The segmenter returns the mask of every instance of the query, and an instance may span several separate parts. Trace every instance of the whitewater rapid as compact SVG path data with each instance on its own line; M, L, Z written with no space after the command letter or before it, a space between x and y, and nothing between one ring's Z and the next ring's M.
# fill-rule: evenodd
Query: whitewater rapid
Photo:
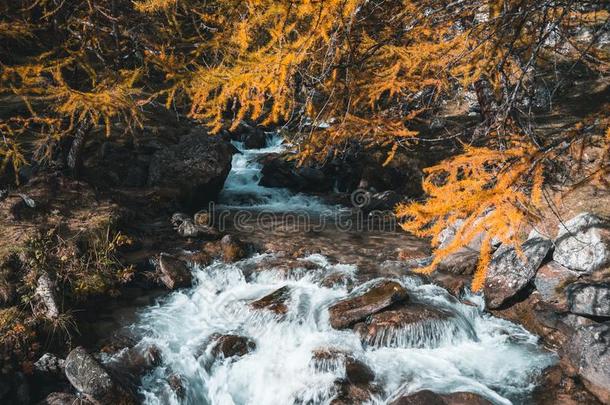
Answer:
M435 307L452 315L422 333L409 333L408 329L394 332L396 338L390 346L363 342L353 330L335 330L329 324L327 307L350 294L345 286L323 287L319 284L325 275L340 272L348 280L357 278L357 267L344 264L332 264L319 254L302 259L314 264L287 273L274 266L273 256L265 253L233 264L215 263L205 268L192 268L197 284L191 289L175 292L157 305L144 311L134 330L143 337L140 347L154 345L162 350L163 364L143 379L141 391L147 404L287 404L300 403L327 404L337 395L334 382L346 376L344 367L314 367L313 352L323 350L346 352L367 364L375 372L375 383L382 387L382 394L372 397L372 403L385 404L405 394L427 389L441 393L464 391L477 393L497 404L525 403L539 373L554 361L554 356L537 348L537 338L518 325L490 316L483 311L483 300L477 294L466 297L477 306L463 304L438 286L420 283L419 278L406 276L396 280L407 288L411 300ZM220 359L210 365L210 355L204 351L207 339L215 333L240 335L251 339L257 344L254 351L240 358ZM287 315L281 318L268 310L253 310L248 304L284 286L291 288ZM169 386L167 379L173 373L180 375L187 393L180 399ZM355 291L367 289L366 284Z

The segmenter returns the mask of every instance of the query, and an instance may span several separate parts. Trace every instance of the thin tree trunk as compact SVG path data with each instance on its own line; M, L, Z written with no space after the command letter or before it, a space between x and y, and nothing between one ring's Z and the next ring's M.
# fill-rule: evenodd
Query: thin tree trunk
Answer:
M67 165L74 175L78 175L82 164L82 153L85 143L87 135L91 129L92 125L88 122L81 122L77 127L76 132L66 159Z

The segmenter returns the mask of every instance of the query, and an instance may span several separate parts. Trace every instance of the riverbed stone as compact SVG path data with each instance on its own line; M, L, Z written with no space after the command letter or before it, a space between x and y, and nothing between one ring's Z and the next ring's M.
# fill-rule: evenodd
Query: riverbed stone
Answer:
M89 396L95 400L104 403L120 403L131 404L136 403L122 388L118 386L105 368L90 354L82 347L79 346L70 352L65 361L65 372L66 376L72 385L80 392Z
M289 286L284 286L271 293L257 300L250 303L250 306L254 309L260 310L261 309L265 309L273 312L279 315L285 315L288 311L287 301L290 299L292 291Z
M553 304L558 304L564 301L564 297L563 290L567 284L574 281L579 277L579 273L573 271L554 261L550 261L540 267L536 274L534 281L537 290L540 294L542 301Z
M433 322L445 320L449 318L450 314L446 312L428 305L416 303L408 303L395 309L386 310L372 315L364 322L359 323L354 326L354 330L359 334L363 342L370 345L387 346L394 346L397 342L393 341L392 332L397 331L410 325L425 325Z
M570 269L586 273L591 273L603 267L610 262L610 222L590 213L582 213L560 225L555 244L555 249L553 255L553 260Z
M569 285L566 289L566 293L569 311L574 314L588 316L610 318L610 283L586 283L576 283Z
M222 237L220 243L222 254L223 260L228 263L236 262L246 257L246 251L245 247L241 241L237 238L231 235L226 235Z
M234 357L234 356L241 357L255 350L256 348L256 343L251 339L243 336L235 335L222 335L214 342L214 346L211 353L216 356L221 355L225 358Z
M441 261L437 266L437 270L448 273L462 275L473 275L477 267L480 255L480 252L469 248L463 248L441 260Z
M390 306L395 303L407 300L408 296L406 289L396 281L387 280L383 280L374 285L363 293L350 297L344 299L332 305L329 309L329 317L331 326L336 329L343 329L349 327L357 322Z
M438 394L428 390L423 390L415 393L404 396L392 402L391 405L492 405L492 402L491 402L477 394L468 392L459 392L447 394Z
M192 286L192 275L186 263L183 261L171 255L165 253L161 253L158 262L158 269L160 273L160 279L165 286L169 289L183 288Z
M595 323L583 326L576 330L568 343L564 347L567 359L569 360L583 380L588 389L603 403L610 403L610 349L610 321L602 323Z
M526 241L521 247L525 260L522 259L515 248L503 245L494 253L487 271L484 287L485 299L489 308L495 309L500 307L520 292L533 280L539 267L552 248L552 241L540 238L534 238Z

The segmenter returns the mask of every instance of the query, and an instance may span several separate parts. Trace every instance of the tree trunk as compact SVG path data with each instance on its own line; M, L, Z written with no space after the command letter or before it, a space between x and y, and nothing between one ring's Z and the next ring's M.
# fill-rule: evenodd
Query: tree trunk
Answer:
M91 129L92 125L88 122L83 122L78 124L74 138L70 147L66 161L68 167L75 176L78 175L82 164L82 151L84 147L87 135Z

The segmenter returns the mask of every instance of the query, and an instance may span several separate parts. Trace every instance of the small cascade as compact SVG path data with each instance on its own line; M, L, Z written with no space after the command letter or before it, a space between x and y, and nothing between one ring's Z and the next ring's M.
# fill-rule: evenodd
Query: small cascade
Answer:
M227 178L219 199L220 208L233 209L263 210L273 212L286 212L303 211L328 212L334 209L316 197L300 193L296 193L284 188L269 188L259 185L261 174L262 165L260 161L264 156L282 152L286 150L283 137L276 133L269 133L267 141L267 147L259 149L246 149L242 142L233 141L233 145L241 152L235 154L232 161L232 169Z

